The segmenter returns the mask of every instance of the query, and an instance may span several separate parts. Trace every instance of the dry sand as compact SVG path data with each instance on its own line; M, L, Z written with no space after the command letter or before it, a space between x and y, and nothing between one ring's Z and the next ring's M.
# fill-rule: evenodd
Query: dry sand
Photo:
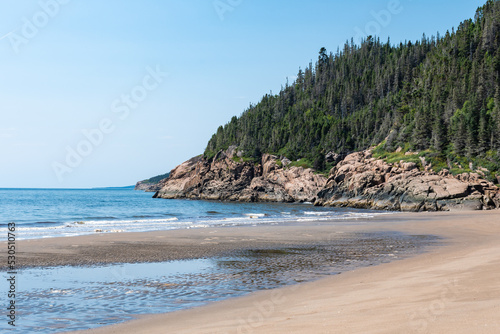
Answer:
M70 258L79 252L75 250L92 241L96 250L110 242L138 243L165 238L180 245L202 247L199 243L207 243L207 249L223 252L231 248L245 246L245 242L264 245L309 242L326 236L330 233L362 231L400 231L413 234L432 234L445 237L445 245L411 258L371 267L359 269L317 281L274 290L264 291L194 309L158 315L142 316L137 320L83 332L87 334L110 333L154 334L159 333L396 333L500 333L500 211L483 212L399 214L371 219L367 224L337 227L325 223L312 226L273 226L254 228L227 228L192 231L176 231L148 234L104 235L100 237L60 238L44 248L40 242L24 242L27 260L31 251L61 252Z

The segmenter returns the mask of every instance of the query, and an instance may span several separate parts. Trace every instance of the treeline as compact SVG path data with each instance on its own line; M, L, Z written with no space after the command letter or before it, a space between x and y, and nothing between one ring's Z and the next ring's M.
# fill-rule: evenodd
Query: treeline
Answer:
M169 177L170 175L170 173L165 173L167 174L158 175L154 177L150 178L146 180L141 181L142 183L147 184L156 184L160 182L162 180Z
M324 154L330 151L346 153L367 148L385 141L385 149L389 151L405 145L415 150L431 150L444 156L483 157L498 160L500 148L500 51L500 0L489 0L484 6L478 9L474 18L465 21L442 36L422 37L421 41L401 43L397 46L370 36L358 46L352 40L335 53L329 53L322 47L316 63L300 70L294 83L286 86L276 95L265 95L259 103L251 106L239 117L234 117L224 126L220 126L207 145L205 156L211 157L218 151L235 144L248 157L257 157L265 152L279 154L293 160L304 158L314 162L316 169L324 168Z

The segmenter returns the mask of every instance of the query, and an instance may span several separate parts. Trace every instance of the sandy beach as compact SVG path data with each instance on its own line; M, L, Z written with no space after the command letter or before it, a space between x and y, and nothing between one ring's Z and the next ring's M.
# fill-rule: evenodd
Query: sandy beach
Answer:
M165 314L142 316L134 321L77 333L318 333L499 333L500 326L500 211L484 212L396 214L369 219L365 223L337 226L324 222L278 226L243 227L184 230L147 233L107 234L95 236L24 241L20 245L22 262L33 265L82 264L128 261L152 261L220 255L243 247L272 247L322 242L333 235L375 231L398 231L415 235L431 234L443 237L441 245L414 257L370 267L358 269L312 282L300 284L279 289L263 291L193 309Z

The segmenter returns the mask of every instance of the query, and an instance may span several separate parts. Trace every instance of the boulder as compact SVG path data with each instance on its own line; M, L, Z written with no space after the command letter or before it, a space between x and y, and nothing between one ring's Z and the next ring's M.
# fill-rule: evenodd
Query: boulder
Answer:
M325 156L325 158L326 162L331 163L337 163L341 161L342 159L342 155L337 153L333 151L329 151Z

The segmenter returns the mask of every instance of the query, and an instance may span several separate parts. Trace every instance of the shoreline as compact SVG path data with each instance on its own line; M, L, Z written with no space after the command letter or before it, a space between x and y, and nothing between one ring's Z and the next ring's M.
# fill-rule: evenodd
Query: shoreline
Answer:
M138 316L136 320L90 330L73 332L84 334L123 333L238 333L452 333L497 333L500 326L500 278L498 274L500 263L500 211L468 212L401 214L370 219L367 225L345 225L340 228L345 232L360 231L397 231L413 234L431 234L445 238L442 246L433 248L428 252L416 256L371 267L362 268L314 281L268 291L259 291L243 297L234 298L187 310L163 314Z
M231 255L235 252L258 248L267 249L306 245L307 246L324 243L340 237L333 228L337 228L343 232L342 236L348 236L355 233L370 231L369 224L376 217L339 220L324 220L301 222L270 223L256 225L228 226L187 229L179 229L143 232L103 233L77 236L18 240L17 254L18 268L48 267L61 266L86 266L121 263L139 263L197 259ZM352 228L361 222L366 229ZM390 219L394 214L381 216ZM0 271L7 267L0 265Z
M399 232L411 235L432 235L444 238L437 247L427 248L424 253L369 267L360 268L318 280L228 299L197 308L162 314L133 316L138 320L73 333L99 334L104 333L182 333L381 333L422 332L447 333L451 327L455 333L496 333L500 323L500 278L497 274L500 263L500 211L473 211L472 212L402 213L350 221L323 221L278 225L247 226L116 234L100 234L92 236L68 237L19 241L18 258L47 266L68 265L88 265L123 262L156 262L170 260L222 256L242 249L284 247L301 244L321 243L333 236L375 232ZM135 261L141 256L149 256L149 261Z

